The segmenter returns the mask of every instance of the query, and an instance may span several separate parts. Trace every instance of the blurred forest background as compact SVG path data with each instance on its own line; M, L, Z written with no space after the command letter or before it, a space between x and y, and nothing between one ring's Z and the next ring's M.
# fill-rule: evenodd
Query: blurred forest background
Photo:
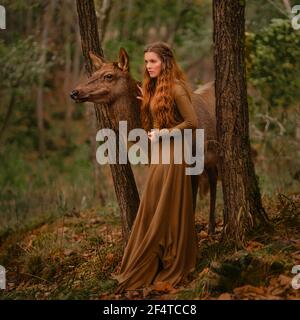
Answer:
M0 2L7 10L7 29L0 32L0 239L14 233L24 231L56 218L89 209L107 208L102 211L119 218L109 166L98 166L99 171L95 175L95 127L94 110L91 104L74 104L69 97L70 90L85 77L75 0L16 0L12 1L4 0ZM251 140L253 148L257 151L256 169L263 198L282 194L296 194L300 186L300 32L291 28L291 7L298 1L276 0L247 0L246 5L246 50ZM99 24L99 31L105 56L109 60L116 60L119 48L123 47L129 52L132 73L136 80L142 80L143 49L146 44L160 39L171 44L181 65L194 89L198 86L214 79L212 27L212 0L151 0L106 1L95 0ZM140 193L147 173L147 167L133 166ZM197 204L200 212L208 213L208 198ZM221 186L217 200L221 201ZM108 10L104 10L106 4L111 4ZM223 214L219 206L217 215Z

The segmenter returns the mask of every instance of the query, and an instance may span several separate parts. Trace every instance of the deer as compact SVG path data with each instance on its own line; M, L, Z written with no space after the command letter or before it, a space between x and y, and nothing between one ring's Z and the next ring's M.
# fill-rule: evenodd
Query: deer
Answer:
M109 62L91 52L89 54L94 67L94 71L90 77L85 81L77 85L70 93L70 97L77 103L89 102L108 105L110 111L115 123L126 120L129 131L138 128L142 128L140 116L141 100L136 97L140 95L139 87L140 83L133 78L130 72L129 60L129 56L124 48L120 48L119 53L118 61L113 62ZM213 235L215 231L215 212L218 174L218 156L213 142L217 140L216 131L215 100L214 87L213 81L202 86L191 94L192 104L197 115L198 124L197 128L204 129L205 152L204 155L204 167L203 174L191 176L193 195L193 206L195 211L198 189L203 190L202 182L205 185L208 181L210 193L210 206L209 213L208 234Z

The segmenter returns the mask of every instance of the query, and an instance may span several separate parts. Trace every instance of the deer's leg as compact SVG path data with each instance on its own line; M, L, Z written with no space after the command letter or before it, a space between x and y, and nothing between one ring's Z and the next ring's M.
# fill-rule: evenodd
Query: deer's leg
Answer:
M194 212L196 211L196 207L197 197L199 181L199 175L193 175L191 176L192 186L193 202L193 208Z
M214 234L215 230L215 214L216 198L217 184L217 180L218 174L217 167L210 167L212 168L207 168L206 171L208 176L210 189L210 205L209 224L208 231L210 235Z

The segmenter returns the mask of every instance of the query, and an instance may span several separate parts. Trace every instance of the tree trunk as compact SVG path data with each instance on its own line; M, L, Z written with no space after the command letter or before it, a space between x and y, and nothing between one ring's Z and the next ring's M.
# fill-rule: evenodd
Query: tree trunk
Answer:
M109 16L113 5L112 0L102 0L101 9L100 7L99 26L99 35L100 43L103 43L106 32L107 27L109 20Z
M126 39L130 39L131 35L131 31L132 27L131 26L133 6L133 0L127 0L126 3L126 9L124 25L123 30L123 37Z
M95 138L97 131L98 128L97 121L92 103L88 103L87 102L85 116L86 114L86 122L89 129L89 138L91 147L90 150L90 158L93 163L94 167L94 186L96 199L99 199L102 206L106 205L105 195L104 193L107 189L107 188L104 177L101 176L101 173L100 166L97 162L95 155L97 150L97 143Z
M139 204L139 196L130 164L126 164L120 164L110 165L113 178L115 191L120 210L122 225L122 233L126 243L136 215ZM76 0L77 8L82 45L82 49L86 65L86 69L89 75L91 75L93 68L92 63L89 57L89 50L103 57L103 52L100 45L97 27L97 21L94 4L94 0ZM100 105L96 104L95 109L97 120L98 128L110 128L115 129L111 117L110 111L107 105ZM116 133L117 138L116 145L118 145L118 133ZM116 153L118 160L118 149Z
M81 55L80 36L79 27L77 21L77 19L74 19L74 23L76 23L75 30L76 28L75 35L75 51L73 60L72 75L72 87L76 85L78 81L80 74L80 59Z
M220 153L221 159L220 163L224 203L224 220L223 239L234 242L238 246L244 243L246 234L259 220L265 224L269 221L262 204L260 192L251 156L249 133L249 121L244 56L245 0L227 0L213 0L213 9L214 31L213 35L214 45L215 82L217 127L217 138L222 149Z
M16 95L15 89L14 88L11 92L6 114L5 115L3 123L0 130L0 150L2 145L4 146L5 142L4 136L5 134L5 132L8 126L9 121L13 114L13 110L15 105Z
M64 130L63 134L68 146L71 142L71 125L73 109L73 104L70 99L69 92L72 86L71 83L71 78L72 50L71 46L73 39L70 40L71 34L71 26L73 22L72 19L72 11L69 10L69 5L72 5L67 1L63 1L63 9L64 37L65 41L64 45L65 53L65 69L64 82L65 104L65 123Z
M44 122L44 96L43 92L44 88L44 75L42 74L39 78L39 82L37 90L37 100L36 111L38 131L38 138L39 150L40 156L44 156L45 151ZM55 8L56 3L55 0L52 0L46 7L44 12L44 16L42 28L42 37L41 41L42 53L40 58L42 66L44 66L46 62L47 47L48 39L48 35L52 18Z
M32 33L33 19L33 11L32 4L30 3L26 13L26 33L27 35Z
M97 149L97 143L95 138L97 131L98 127L97 122L93 105L92 104L87 106L85 115L86 117L86 122L89 129L89 138L91 147L90 150L91 155L90 158L93 163L94 171L94 185L95 195L96 199L99 199L101 205L104 206L106 205L105 190L107 190L105 183L105 179L103 175L103 171L97 162L95 156ZM75 51L73 60L72 77L72 88L77 84L80 74L80 57L81 53L80 34L79 25L77 22L77 14L75 9L76 18L72 20L76 23L75 28ZM68 97L68 98L71 103L69 96Z
M117 4L119 4L118 11L118 20L119 38L118 36L120 42L121 41L124 39L125 21L125 17L126 3L122 1L121 1Z

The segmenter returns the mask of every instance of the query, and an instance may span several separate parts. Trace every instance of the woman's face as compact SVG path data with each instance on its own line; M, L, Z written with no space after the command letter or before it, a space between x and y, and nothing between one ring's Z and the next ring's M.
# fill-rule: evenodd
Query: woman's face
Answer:
M162 62L160 58L156 53L152 52L145 52L144 56L145 64L145 65L150 77L153 78L157 77L160 74L162 66Z

